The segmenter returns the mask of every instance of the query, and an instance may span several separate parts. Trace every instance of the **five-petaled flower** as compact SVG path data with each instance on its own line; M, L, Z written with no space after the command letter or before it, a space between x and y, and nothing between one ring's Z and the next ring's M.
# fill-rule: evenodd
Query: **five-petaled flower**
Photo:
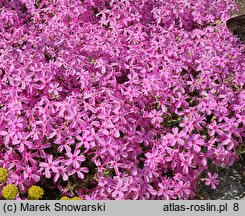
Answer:
M205 179L205 183L206 185L210 185L212 189L215 189L218 184L219 184L220 180L217 179L218 175L219 174L215 173L213 175L209 172L207 173L208 177L206 178Z
M169 144L172 146L176 145L178 142L178 144L183 146L184 144L185 143L183 138L184 138L186 134L187 133L183 130L179 132L179 129L175 127L175 128L172 129L172 132L174 133L168 133L166 136L169 141Z
M57 172L59 166L60 160L58 159L53 160L53 155L47 155L46 158L46 162L42 162L38 165L42 168L44 168L45 177L47 178L51 178L51 172Z
M52 83L48 86L50 86L50 88L48 92L54 94L56 96L60 95L59 94L59 92L61 92L63 88L61 87L59 87L59 83Z
M69 158L65 160L64 163L66 165L71 165L75 168L76 168L80 167L80 164L86 160L85 156L83 155L78 155L80 154L80 150L76 149L75 148L73 155L71 152L67 152L65 155Z

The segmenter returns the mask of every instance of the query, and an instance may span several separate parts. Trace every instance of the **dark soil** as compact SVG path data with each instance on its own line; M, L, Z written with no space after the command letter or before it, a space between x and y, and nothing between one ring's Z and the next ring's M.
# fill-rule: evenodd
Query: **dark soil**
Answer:
M238 10L237 15L245 14L245 0L236 0L237 4L238 2L239 8L239 12Z
M238 160L233 166L229 167L219 167L218 170L220 182L219 186L214 190L213 190L209 187L202 184L199 187L198 195L196 199L213 200L245 200L245 160Z

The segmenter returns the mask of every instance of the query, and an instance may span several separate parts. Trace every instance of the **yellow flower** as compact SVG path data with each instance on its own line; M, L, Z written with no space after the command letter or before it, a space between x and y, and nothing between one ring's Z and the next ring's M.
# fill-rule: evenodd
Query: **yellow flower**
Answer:
M70 197L64 196L59 199L61 200L82 200L82 198L78 197L68 198Z
M39 200L44 195L44 191L41 187L37 186L31 186L28 190L28 199L31 200Z
M69 197L65 196L64 196L59 199L61 200L71 200Z
M4 168L1 167L0 170L0 182L4 183L5 182L7 181L8 177L8 170Z
M17 186L13 184L10 184L6 185L4 188L3 186L2 192L2 196L7 200L14 200L19 191Z
M71 198L71 200L82 200L82 198L78 197L75 197Z

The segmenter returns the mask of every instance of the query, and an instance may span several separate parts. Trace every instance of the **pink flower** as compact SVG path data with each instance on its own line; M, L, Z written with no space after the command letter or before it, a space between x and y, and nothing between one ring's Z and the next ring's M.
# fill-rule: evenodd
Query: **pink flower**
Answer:
M94 137L91 134L89 130L84 130L83 133L82 137L78 135L76 138L80 141L80 142L76 144L76 148L81 148L79 147L83 146L87 149L90 149L94 147L95 145L94 141Z
M169 141L171 146L177 145L175 144L178 143L180 145L184 145L184 139L183 141L182 137L185 137L186 134L185 131L177 132L180 130L177 128L173 128L172 130L173 134L169 133L166 136Z
M58 146L58 152L61 152L65 149L66 152L70 152L71 150L71 149L70 145L75 143L74 139L70 137L67 141L65 138L61 138L61 140L58 140L53 143L58 144L59 148Z
M152 153L148 152L145 155L147 159L146 159L145 164L147 167L148 165L150 169L154 169L157 165L157 164L163 160L161 156L157 150L153 151Z
M213 136L214 136L215 132L216 133L221 136L223 135L223 131L220 129L222 129L221 126L217 125L217 122L215 120L210 123L212 124L210 124L206 127L210 129L210 135Z
M78 177L78 178L83 179L84 179L84 174L82 173L88 173L89 171L87 167L79 167L75 168L71 168L68 172L68 174L69 176L75 174L76 173Z
M201 136L196 134L192 136L188 139L187 145L186 143L185 147L188 149L193 148L193 149L195 152L199 152L201 151L201 147L205 145L205 144L204 140L200 137Z
M80 166L81 162L84 162L86 159L84 155L78 155L80 154L80 150L76 149L73 154L71 152L67 152L65 155L70 159L66 159L64 162L65 165L71 165L75 168L81 167Z
M188 174L191 167L192 168L194 167L193 162L194 155L184 154L185 153L180 153L179 156L179 158L181 162L181 166L184 174Z
M10 176L11 182L13 183L19 188L20 192L23 192L25 190L25 186L29 186L28 187L32 185L30 184L32 184L30 180L24 178L24 174L18 173L12 173Z
M166 180L160 183L158 183L159 190L158 190L157 194L158 196L162 196L164 200L169 200L174 198L174 191L172 189L171 185L170 185L168 180Z
M59 87L59 83L53 83L55 84L52 83L50 84L49 85L50 88L48 92L54 94L56 96L60 94L58 93L62 91L62 87Z
M193 130L194 129L193 120L190 119L185 116L183 119L182 123L180 123L180 127L184 128L183 129L183 131L185 131L187 133L191 133Z
M70 125L73 129L74 128L79 126L80 127L84 125L85 123L84 119L83 121L84 114L77 112L71 109L70 115L65 116L65 119L69 121L70 123Z
M124 193L125 192L129 189L124 185L122 180L120 179L116 185L112 186L112 192L111 194L113 198L122 200L124 197L125 196Z
M58 170L59 165L60 161L60 160L57 159L53 161L53 155L47 155L46 157L46 161L48 162L42 162L38 165L42 168L44 168L45 172L45 177L47 178L51 178L51 172L57 172Z
M235 8L234 1L192 0L171 0L166 1L152 0L106 0L46 1L22 0L16 1L0 0L0 131L0 165L9 171L8 183L14 183L24 192L34 183L42 186L48 182L51 190L59 189L61 194L69 196L79 196L91 199L192 199L195 195L197 183L204 172L208 173L205 183L215 188L217 179L210 174L211 170L221 164L230 166L238 159L236 147L242 144L244 135L244 56L240 40L233 36L222 23L226 22ZM26 193L21 193L16 199L26 199Z
M30 149L32 145L33 144L29 141L27 141L27 136L24 136L20 138L15 137L12 142L13 145L17 145L19 146L18 149L21 154L25 149L25 146L29 147Z
M36 169L33 167L27 166L24 171L23 173L23 177L26 179L35 181L34 182L34 183L39 182L41 174L40 172L34 170Z
M59 166L56 170L55 168L54 174L55 173L54 179L53 179L56 183L61 176L63 181L67 181L69 178L67 174L67 168L63 166Z
M148 116L150 119L151 117L151 123L154 124L160 123L164 120L163 119L161 116L163 113L163 111L156 111L155 109L149 113Z
M207 173L208 177L208 178L205 179L205 183L206 185L210 185L212 189L215 189L218 184L219 184L220 180L217 179L218 175L217 173L213 173L215 174L213 175L209 172Z
M190 182L188 181L184 183L185 182L181 180L181 181L176 182L175 187L174 185L174 190L178 197L178 198L183 199L188 199L191 192Z

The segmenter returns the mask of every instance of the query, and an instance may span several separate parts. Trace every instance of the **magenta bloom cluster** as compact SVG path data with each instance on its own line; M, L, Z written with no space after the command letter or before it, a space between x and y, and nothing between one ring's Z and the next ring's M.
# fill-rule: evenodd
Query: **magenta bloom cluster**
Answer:
M0 167L6 168L9 172L8 182L17 185L20 191L19 200L32 184L49 188L58 195L79 196L84 199L191 199L195 197L199 184L207 184L214 190L219 183L217 171L219 166L231 166L238 157L235 149L244 141L245 109L245 95L244 86L245 76L244 47L239 40L229 32L225 24L236 7L232 0L63 0L0 0Z

